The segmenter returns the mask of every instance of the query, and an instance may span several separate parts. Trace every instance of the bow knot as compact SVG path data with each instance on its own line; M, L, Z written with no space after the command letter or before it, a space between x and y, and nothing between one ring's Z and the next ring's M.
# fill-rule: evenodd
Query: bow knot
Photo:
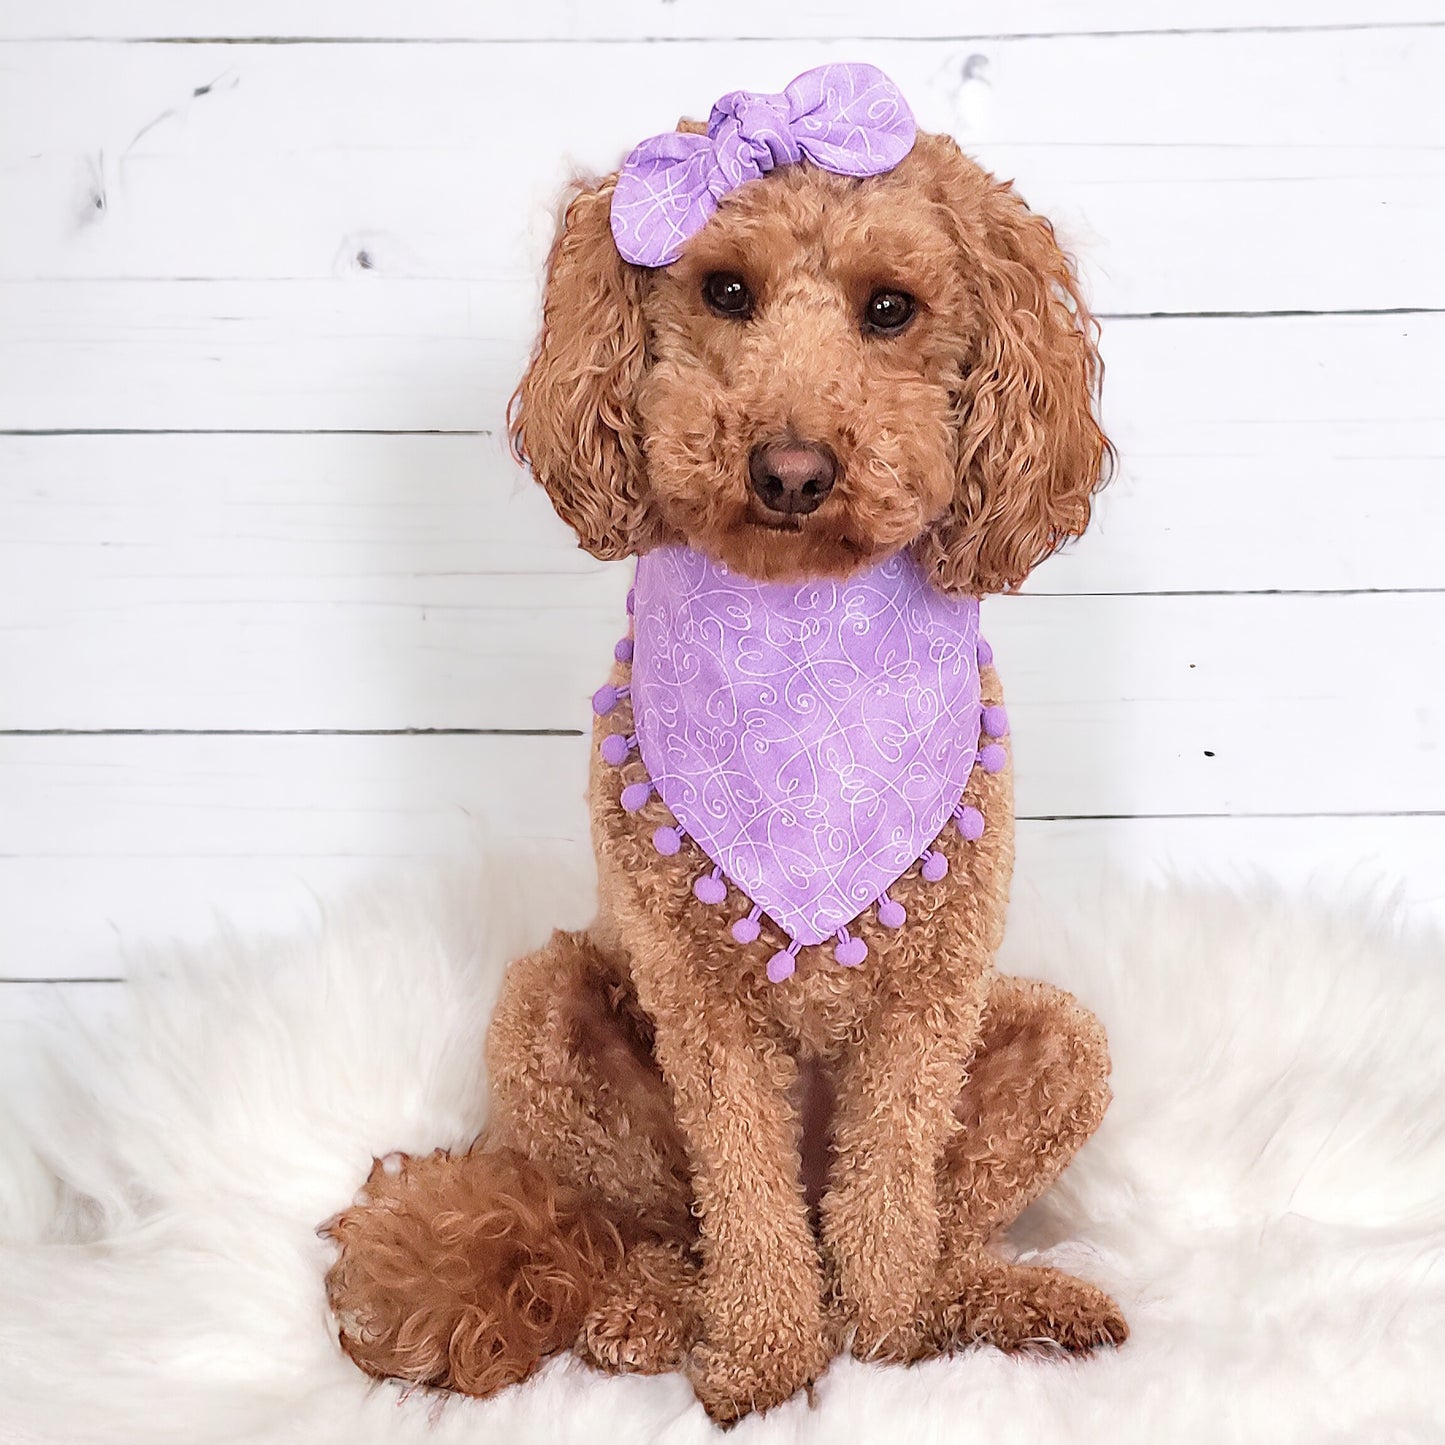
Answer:
M708 138L712 141L717 171L724 180L723 193L751 179L756 179L778 165L795 164L803 158L802 142L793 134L785 95L767 95L735 91L716 105L710 118Z
M634 148L621 169L611 205L611 227L620 255L632 264L663 267L678 258L685 242L705 225L725 193L780 166L807 160L838 175L867 176L891 170L909 153L917 130L906 102L891 81L873 66L837 63L803 73L778 94L736 91L722 97L713 107L706 135L669 133L647 139Z

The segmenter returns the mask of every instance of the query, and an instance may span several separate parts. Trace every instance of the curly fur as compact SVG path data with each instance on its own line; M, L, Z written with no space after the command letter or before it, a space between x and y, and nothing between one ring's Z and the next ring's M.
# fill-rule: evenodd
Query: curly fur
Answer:
M767 983L764 962L785 940L766 919L758 942L739 946L690 889L703 859L691 840L671 859L649 843L665 809L621 810L614 770L594 770L590 801L600 881L600 916L585 934L561 934L510 970L488 1039L494 1110L486 1146L383 1174L335 1226L344 1251L328 1282L347 1349L365 1369L487 1394L570 1345L606 1369L685 1369L705 1406L722 1423L782 1401L817 1378L835 1352L910 1362L980 1341L1015 1350L1046 1340L1068 1350L1122 1341L1127 1327L1107 1295L1062 1273L1011 1265L987 1252L990 1238L1052 1182L1099 1122L1109 1097L1103 1030L1066 993L995 974L1013 852L1011 770L973 776L966 797L987 819L981 842L939 839L952 867L940 883L910 873L893 890L910 917L897 934L860 919L868 966L837 969L822 948L805 948L786 987ZM614 559L679 539L762 579L844 574L910 546L941 589L977 593L1015 588L1036 563L1085 526L1111 452L1091 409L1101 377L1093 324L1050 226L943 137L924 136L894 172L860 181L792 165L731 193L673 266L648 272L621 262L607 227L613 177L573 198L550 259L541 340L511 407L512 442L588 552ZM747 479L750 449L786 437L827 445L840 464L834 491L814 513L782 522L761 512ZM878 286L917 297L914 320L894 336L867 332L859 315ZM716 315L703 301L703 280L717 270L742 275L757 301L746 321ZM632 729L627 706L597 724L599 734ZM985 669L984 699L1001 700L997 676Z
M551 1174L510 1149L487 1150L483 1169L468 1166L477 1161L438 1150L429 1157L377 1161L357 1203L322 1228L342 1248L327 1287L338 1306L343 1347L362 1369L484 1396L530 1375L539 1360L574 1343L599 1286L624 1260L622 1236L593 1200L559 1187ZM425 1268L426 1289L418 1290L418 1267Z

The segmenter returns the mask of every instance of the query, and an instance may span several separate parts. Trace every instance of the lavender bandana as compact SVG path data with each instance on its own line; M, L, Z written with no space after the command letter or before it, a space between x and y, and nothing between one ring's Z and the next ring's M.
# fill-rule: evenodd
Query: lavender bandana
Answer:
M839 63L803 72L780 95L737 91L725 95L713 106L706 135L671 132L644 140L629 155L620 172L611 207L611 226L619 253L633 265L664 267L679 258L684 242L703 227L727 192L780 166L806 160L837 174L862 177L890 171L910 152L916 136L916 123L905 100L890 80L872 65Z
M716 866L693 887L702 902L724 903L731 883L753 906L732 928L740 944L755 941L765 912L791 940L768 966L775 983L791 975L799 948L835 937L837 962L856 966L867 957L867 946L846 927L874 904L884 927L902 926L905 911L885 890L918 862L931 882L946 875L947 859L929 847L952 815L966 838L980 837L984 818L959 803L975 761L992 773L1007 760L1003 747L983 740L1006 733L1004 709L981 707L979 669L992 655L978 636L978 599L945 597L930 586L912 557L902 553L849 580L767 585L739 576L690 549L673 547L650 552L637 563L633 636L618 645L618 657L633 664L629 687L601 689L593 705L603 715L629 695L635 735L611 734L601 744L605 760L625 767L635 750L648 776L623 788L623 806L637 812L656 794L676 820L653 834L659 852L674 855L689 835Z

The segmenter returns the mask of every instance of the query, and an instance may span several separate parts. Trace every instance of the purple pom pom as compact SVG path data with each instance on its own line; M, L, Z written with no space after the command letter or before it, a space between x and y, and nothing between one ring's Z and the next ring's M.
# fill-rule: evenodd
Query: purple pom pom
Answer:
M1008 731L1007 711L1002 705L995 705L984 708L982 714L982 730L988 736L995 739L1005 737Z
M959 812L956 819L959 832L969 842L977 841L983 834L985 825L984 814L974 806L965 806Z
M978 760L984 771L990 774L996 774L1004 768L1007 762L1007 751L1000 745L995 743L983 747L978 754Z
M614 650L614 656L619 663L629 663L633 660L634 650L634 641L630 638L623 638L616 643Z
M888 898L879 904L877 912L879 922L885 927L892 929L901 928L906 921L906 911L900 903Z
M720 876L712 874L700 876L694 883L693 892L700 901L708 905L716 905L725 902L728 888Z
M767 977L771 983L780 983L791 977L795 970L796 960L793 954L787 950L781 950L772 956L767 965Z
M618 690L610 684L605 684L594 693L592 699L593 712L599 716L604 716L610 713L616 705L618 700Z
M924 856L921 870L923 878L927 881L933 883L941 881L947 874L949 870L948 860L941 852L933 851Z
M758 920L750 916L746 916L735 921L731 927L731 935L739 944L747 945L756 941L760 933L760 924Z
M629 812L637 812L645 806L652 792L652 786L650 782L637 782L629 785L622 790L620 799L622 807Z
M610 735L603 739L600 749L601 755L604 761L613 766L621 766L626 760L630 751L627 739L625 735L619 733Z
M987 641L980 637L977 643L977 660L980 668L992 665L994 655L992 647Z
M834 951L834 956L839 965L846 967L857 967L865 961L868 955L867 945L861 938L851 937L838 943Z
M681 833L675 827L661 826L655 830L652 839L654 848L662 856L673 856L679 852L681 845Z

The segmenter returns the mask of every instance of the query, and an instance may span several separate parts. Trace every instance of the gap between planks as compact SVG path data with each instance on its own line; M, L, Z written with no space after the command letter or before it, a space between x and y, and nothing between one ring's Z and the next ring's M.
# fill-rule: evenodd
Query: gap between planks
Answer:
M472 737L583 737L583 730L575 728L487 728L453 727L341 728L58 728L0 729L0 737L361 737L463 736Z
M29 979L5 976L0 978L0 986L51 985L116 985L128 982L125 978L118 976L62 977L50 977Z
M1392 306L1382 307L1215 309L1155 309L1144 311L1091 311L1092 320L1102 323L1190 320L1251 320L1445 315L1445 306ZM309 286L338 282L349 286L350 277L185 275L6 276L0 284L7 286L116 286L147 285L210 286L233 285L253 287L262 285ZM471 278L440 275L383 275L366 284L431 286L451 282L467 283ZM406 428L351 428L355 434L405 434ZM302 429L256 429L274 435ZM111 429L105 434L130 434L131 429ZM176 429L204 433L229 429ZM492 434L488 430L458 434ZM148 429L141 428L133 430L144 435ZM19 434L51 434L45 431ZM11 429L0 434L17 434Z
M817 42L820 36L803 32L798 34L737 35L519 36L263 36L57 36L44 34L8 37L6 43L72 43L76 44L285 46L376 45L438 46L471 45L581 45L598 46L726 43L753 44ZM828 40L840 43L865 43L885 38L900 43L1020 42L1024 41L1107 40L1140 37L1381 32L1445 29L1445 20L1404 21L1168 27L1129 29L1004 32L945 32L886 37L875 34L829 35Z
M0 428L0 436L42 437L95 436L165 436L170 435L229 436L446 436L487 438L495 435L491 429L390 428L230 428Z

